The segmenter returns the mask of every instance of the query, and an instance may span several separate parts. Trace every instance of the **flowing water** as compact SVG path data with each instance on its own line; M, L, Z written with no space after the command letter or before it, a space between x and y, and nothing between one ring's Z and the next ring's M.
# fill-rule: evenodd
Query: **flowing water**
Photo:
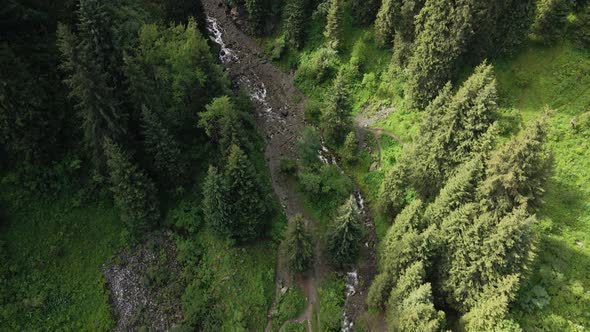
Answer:
M286 121L281 115L281 110L274 112L267 99L268 91L263 81L258 77L254 71L248 71L241 74L237 79L238 83L243 87L247 89L251 100L259 105L263 111L259 114L264 117L265 121L269 121L281 125L285 125ZM240 63L240 59L237 51L227 46L223 38L223 29L215 18L211 17L207 17L207 29L210 35L210 39L220 46L219 58L222 64L226 67L236 63ZM349 332L353 330L354 326L354 321L347 314L351 296L352 297L357 293L358 283L358 273L356 268L346 274L345 281L345 292L346 298L345 307L342 316L342 332ZM322 146L318 153L318 157L323 163L336 166L342 171L336 159L322 141ZM364 200L359 189L355 188L353 194L359 214L365 214ZM365 222L365 226L372 226L371 222ZM364 244L368 247L368 243Z

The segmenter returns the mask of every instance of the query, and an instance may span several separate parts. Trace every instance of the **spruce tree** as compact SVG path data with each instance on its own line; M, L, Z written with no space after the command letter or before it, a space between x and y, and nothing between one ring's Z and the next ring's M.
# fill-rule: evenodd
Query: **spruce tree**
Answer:
M495 213L481 211L478 204L467 204L452 212L443 222L441 228L444 244L444 249L441 254L442 260L440 264L440 292L445 295L448 304L460 312L466 313L477 303L479 294L489 285L495 284L506 275L523 273L530 267L533 256L533 243L532 226L536 219L528 214L524 205L502 217Z
M394 207L403 202L402 198L403 188L393 186L407 182L401 181L401 175L405 176L409 185L424 199L428 200L436 196L438 191L455 171L457 166L479 154L486 153L492 146L496 128L493 124L493 116L497 109L497 102L496 83L491 65L484 63L476 68L474 72L453 95L450 84L446 85L437 97L427 108L427 112L414 142L406 146L398 163L401 164L396 172L389 173L384 181L381 193L382 205L386 207ZM391 179L390 176L396 176L400 179Z
M415 39L415 16L418 15L424 4L425 0L403 0L400 9L396 24L395 25L394 46L394 52L392 58L392 64L398 69L402 69L406 67L409 59L411 57L413 50L413 46Z
M248 241L260 236L264 224L266 213L266 209L265 196L259 179L253 166L250 161L241 149L236 145L231 145L228 155L224 175L227 186L227 193L225 200L228 211L228 223L227 227L231 237L240 241Z
M507 275L496 282L485 287L484 291L479 295L476 304L468 313L461 317L460 324L464 330L468 332L485 331L508 331L515 332L520 331L518 326L507 329L500 328L506 323L505 318L507 314L510 303L514 300L519 284L519 275Z
M481 185L479 190L482 201L489 210L496 210L506 213L519 204L536 204L544 190L543 186L551 171L551 157L545 149L543 144L547 134L546 125L546 119L542 118L527 127L491 155L486 171L486 178Z
M389 47L392 45L393 37L395 33L395 26L399 18L402 0L383 0L375 21L375 38L376 44L380 47Z
M163 124L160 118L152 111L147 106L142 107L142 120L143 124L146 150L153 159L153 164L161 177L162 175L161 183L168 184L175 186L181 185L186 179L186 165L183 159L181 150L178 143Z
M475 201L476 189L483 176L483 164L480 156L476 156L475 158L458 167L455 175L449 179L436 198L426 209L424 213L424 219L429 224L433 224L440 225L444 219L453 211L463 205Z
M121 218L128 228L131 234L135 236L139 235L157 222L160 216L158 201L156 197L156 190L152 181L133 163L131 159L121 148L118 144L107 138L104 143L104 149L107 160L107 164L110 176L111 189L113 193L116 206L121 212Z
M305 22L305 10L306 0L288 0L285 9L284 27L283 29L285 32L285 36L288 46L294 49L298 49L302 46Z
M231 234L230 226L232 221L229 218L228 203L226 198L227 194L227 185L223 176L215 167L210 166L203 185L203 207L204 221L208 224L220 235L227 236Z
M395 327L399 308L404 300L408 297L411 292L420 287L424 283L426 275L425 267L423 261L417 261L408 267L401 275L397 281L389 296L387 304L387 315L388 325L390 326L390 330L395 330L394 325Z
M249 20L252 25L255 34L261 34L262 32L264 21L263 22L264 16L264 5L262 0L245 0L245 4L246 10L248 14Z
M324 135L327 141L333 144L340 144L344 138L345 133L347 133L351 127L352 121L351 117L352 107L350 99L350 94L347 85L344 74L339 73L335 80L326 106L322 115L322 127Z
M353 264L357 256L362 236L362 229L360 223L356 205L354 198L351 196L338 210L338 215L335 221L335 225L328 235L328 251L330 252L332 261L339 266L343 266Z
M443 311L437 311L433 303L431 284L426 283L411 292L402 302L398 310L398 314L393 331L424 332L437 332L442 330L445 325L445 315Z
M373 23L379 10L380 4L380 0L370 0L366 1L360 0L354 0L350 2L351 11L354 15L353 19L356 26L364 27L369 25Z
M312 237L309 231L306 227L302 215L297 215L290 220L283 245L287 265L290 270L297 273L301 273L308 270L312 267L314 259L314 253Z
M574 0L541 0L537 2L535 15L533 24L531 28L534 35L540 40L546 43L556 42L563 34L567 25L567 17L574 5Z
M63 58L61 68L68 74L64 82L70 89L70 96L76 100L76 106L82 119L82 127L84 131L84 140L92 152L95 163L99 166L103 165L104 159L104 144L107 137L119 138L126 132L126 116L118 106L118 103L113 93L112 80L109 76L106 60L91 48L96 46L91 38L97 38L101 41L100 36L90 35L91 31L96 34L93 26L86 23L79 26L84 40L75 35L64 25L58 25L58 45ZM106 57L107 53L102 55Z
M437 93L452 76L455 68L457 58L465 51L467 42L470 36L472 15L470 3L466 1L454 1L450 3L445 0L427 0L416 19L417 24L416 29L419 33L416 38L415 49L408 65L408 80L405 91L410 109L422 110L436 97Z
M342 0L329 0L329 5L326 22L326 26L324 31L324 35L327 39L328 47L337 50L341 45L342 34L343 6Z
M346 137L344 142L342 151L341 155L344 161L348 163L352 163L356 161L357 157L358 144L359 143L354 130L349 132Z
M240 111L234 104L228 96L224 96L213 99L206 107L206 111L199 114L199 126L204 129L207 135L211 138L213 142L218 144L222 155L226 155L229 151L231 146L235 144L241 147L249 148L251 145L248 134L244 129L243 125L247 120L247 116Z
M303 167L313 167L319 165L319 161L318 154L322 146L321 142L321 138L319 134L314 127L305 127L301 133L301 137L297 141L297 146L298 154L300 162Z

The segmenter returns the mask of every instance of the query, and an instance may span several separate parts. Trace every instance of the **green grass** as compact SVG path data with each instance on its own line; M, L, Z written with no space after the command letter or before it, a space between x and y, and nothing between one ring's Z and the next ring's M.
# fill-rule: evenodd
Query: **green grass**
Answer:
M302 291L297 287L295 286L288 289L285 294L282 294L277 304L276 313L273 314L272 329L274 331L279 331L279 330L287 320L294 319L298 317L303 311L305 307L306 303L306 298ZM284 327L287 329L287 326Z
M265 241L245 246L235 246L228 240L218 237L208 228L203 228L192 241L196 244L199 251L194 255L201 255L197 273L194 279L200 286L187 291L183 297L183 302L192 301L199 304L203 297L214 297L213 305L206 305L202 308L208 313L204 315L214 315L220 324L219 331L253 330L258 331L263 330L267 319L267 311L274 297L274 278L276 259L276 245L269 241Z
M9 216L1 227L0 240L5 242L8 259L7 264L10 276L7 281L8 301L2 304L0 311L0 331L69 330L92 331L108 331L113 325L113 319L110 312L108 294L101 271L101 265L117 252L122 227L116 210L107 203L82 207L71 207L71 199L67 197L50 202L32 202L20 208L13 207L9 203L5 214Z
M500 106L508 109L525 123L540 116L546 105L554 110L549 117L550 131L547 145L555 157L555 171L546 188L545 202L538 211L540 240L538 258L529 282L521 292L519 303L527 303L535 286L544 288L550 297L549 303L541 307L517 305L513 311L525 330L575 330L577 326L590 327L590 220L590 128L585 115L590 109L590 53L574 49L567 42L550 48L529 47L511 59L496 62L496 66L501 102ZM576 117L577 129L570 128L570 120ZM583 245L576 245L577 240Z
M336 332L341 330L342 318L342 314L343 312L345 299L344 294L344 282L342 278L338 278L334 275L330 275L323 280L318 289L318 301L320 320L320 327L322 332Z

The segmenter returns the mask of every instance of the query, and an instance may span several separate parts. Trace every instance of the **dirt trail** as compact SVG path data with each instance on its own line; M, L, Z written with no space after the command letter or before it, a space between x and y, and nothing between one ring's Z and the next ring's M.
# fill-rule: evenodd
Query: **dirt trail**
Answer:
M204 5L207 16L213 19L209 21L210 29L214 23L216 29L222 33L222 42L227 49L221 52L222 61L232 81L236 82L250 92L256 106L255 119L259 129L264 135L266 139L265 157L270 171L272 186L275 193L289 218L301 213L312 227L314 222L306 215L298 196L281 173L279 166L282 159L296 159L295 143L298 134L304 126L303 103L293 101L305 99L294 86L292 77L282 72L265 59L261 48L257 45L256 41L239 30L229 16L228 11L223 2L218 0L205 0ZM322 268L322 259L320 255L310 276L301 280L299 285L307 292L308 306L300 320L307 322L308 329L311 331L312 307L316 302L316 284ZM279 255L277 261L275 299L269 311L266 331L270 331L273 311L282 288L289 283L289 276ZM316 247L316 253L319 254L319 243ZM216 42L221 41L220 37Z

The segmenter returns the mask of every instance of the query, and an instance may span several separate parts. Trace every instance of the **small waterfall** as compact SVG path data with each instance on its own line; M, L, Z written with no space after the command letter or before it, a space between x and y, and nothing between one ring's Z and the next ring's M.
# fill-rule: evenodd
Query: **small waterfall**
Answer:
M250 99L260 105L263 111L262 115L268 120L275 121L285 124L286 122L280 115L274 112L267 100L267 89L263 81L253 72L249 70L248 75L242 74L238 79L238 83L248 88ZM223 30L216 19L208 16L207 19L207 29L210 35L211 40L220 46L219 58L222 64L227 67L230 63L240 63L239 57L237 55L237 51L227 47L223 38Z
M285 119L281 117L280 112L274 112L267 99L268 91L263 81L251 70L240 75L238 79L238 83L243 86L247 87L251 100L256 103L262 108L263 112L261 113L265 120L286 124ZM210 35L210 39L220 46L219 58L222 64L227 68L231 64L240 63L237 51L227 47L223 39L223 31L215 18L207 17L207 29ZM354 323L348 315L346 309L349 304L349 299L356 294L356 290L358 286L358 274L356 269L346 273L345 282L346 296L345 309L342 315L342 332L351 332L354 328ZM325 164L337 166L342 173L343 171L338 164L336 159L325 145L323 139L321 148L318 152L318 158ZM354 196L359 214L363 214L365 209L363 197L358 189L354 189Z
M342 325L341 332L350 332L354 330L354 322L347 314L346 308L348 307L350 298L356 294L356 290L358 286L358 273L356 268L351 271L346 273L345 282L345 309L342 314ZM342 173L343 171L338 164L336 159L325 145L322 138L321 147L318 153L318 158L325 164L330 165L334 165L339 168ZM364 200L359 189L354 189L353 196L356 203L356 207L359 214L365 214L365 209ZM365 223L366 226L371 226L370 223ZM366 247L369 247L368 243L364 243Z
M239 59L235 51L227 47L222 37L223 33L216 19L208 16L206 20L207 20L207 31L209 32L211 40L220 46L221 49L219 54L219 58L222 64L226 65L231 62L239 62Z
M356 294L356 288L358 285L358 274L356 268L354 270L346 274L345 283L345 291L347 303L350 297ZM353 331L354 323L346 313L346 309L342 315L342 327L341 332L349 332Z

